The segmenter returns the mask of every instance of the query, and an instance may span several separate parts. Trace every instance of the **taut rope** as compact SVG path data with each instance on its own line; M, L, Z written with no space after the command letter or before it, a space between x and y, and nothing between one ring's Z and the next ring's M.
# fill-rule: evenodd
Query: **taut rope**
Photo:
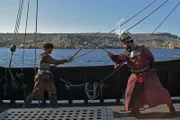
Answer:
M34 71L36 75L36 52L37 38L37 30L38 16L38 0L36 2L36 22L35 35L35 39L34 40L35 44L34 49L35 47L35 51L34 64Z
M158 26L152 33L153 34L164 22L174 11L179 5L180 3L180 1L172 10L165 18Z
M120 25L120 27L127 23L138 15L146 9L153 4L156 0L155 0L149 4L144 8L137 13L133 16ZM116 27L116 28L112 30L108 33L100 38L92 42L91 43L91 44L95 43L95 42L100 40L110 34L115 31L118 27ZM84 54L77 57L75 59L79 58L87 54L88 53L92 52L93 51L95 50L90 50L92 51L89 51L85 53ZM100 49L102 49L106 52L108 51L106 50L105 49L101 47ZM138 22L138 24L144 20L145 18L142 19L142 20ZM128 29L131 29L133 27L130 28ZM169 0L165 1L167 2ZM132 26L134 27L135 26L137 25ZM164 2L163 4L165 4ZM149 14L148 16L150 16ZM161 4L161 6L162 6L162 5ZM155 11L154 10L154 12L155 12ZM151 14L152 14L152 13L151 12ZM147 18L147 17L146 16L146 18ZM114 39L114 38L113 37L113 39Z
M126 30L128 31L143 21L155 12L165 4L168 0L167 0L164 2L153 11L144 18L135 24L131 27Z

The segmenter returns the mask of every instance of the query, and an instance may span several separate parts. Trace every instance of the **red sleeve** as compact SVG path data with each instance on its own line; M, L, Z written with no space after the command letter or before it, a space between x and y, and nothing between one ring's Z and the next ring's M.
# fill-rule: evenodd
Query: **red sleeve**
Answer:
M155 68L155 66L154 57L152 53L149 49L145 48L144 49L144 54L146 57L146 58L150 60L150 66L151 68Z
M111 57L111 58L115 63L114 67L115 69L126 61L126 57L125 57L124 53L120 53L122 54L113 54Z

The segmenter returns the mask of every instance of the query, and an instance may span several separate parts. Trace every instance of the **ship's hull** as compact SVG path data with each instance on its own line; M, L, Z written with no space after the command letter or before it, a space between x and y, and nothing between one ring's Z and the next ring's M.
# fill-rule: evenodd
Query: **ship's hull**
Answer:
M123 96L129 75L131 74L126 64L124 64L120 69L106 79L107 76L111 74L114 70L113 65L99 66L92 66L70 67L60 67L53 71L54 78L54 82L56 86L57 91L59 100L69 100L69 103L72 103L73 100L85 100L86 104L89 98L94 99L92 98L99 99L102 103L104 99L116 99L116 102L121 102L119 101ZM1 79L0 84L0 100L12 100L10 101L19 100L24 100L25 96L29 94L33 90L34 81L33 81L35 73L33 67L23 68L23 72L21 68L11 68L12 73L14 77L14 80L11 76L9 69L6 67L0 67L0 77ZM156 61L156 65L157 73L163 86L170 92L171 96L180 96L180 92L179 88L180 84L180 58L173 58L166 60L160 61ZM44 100L48 99L48 95L46 92L44 95ZM20 79L19 75L23 73L25 76ZM18 83L17 88L11 83L16 83L14 82ZM87 91L88 90L94 90L93 92ZM89 96L86 94L89 93ZM37 72L37 67L36 70Z

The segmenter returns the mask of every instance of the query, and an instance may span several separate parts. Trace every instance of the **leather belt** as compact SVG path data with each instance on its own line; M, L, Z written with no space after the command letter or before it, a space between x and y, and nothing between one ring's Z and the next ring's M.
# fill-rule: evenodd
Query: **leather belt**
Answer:
M37 74L41 74L48 73L52 73L48 70L38 70Z
M146 71L151 68L150 67L149 65L148 65L144 67L139 69L131 69L131 72L136 73L141 73Z

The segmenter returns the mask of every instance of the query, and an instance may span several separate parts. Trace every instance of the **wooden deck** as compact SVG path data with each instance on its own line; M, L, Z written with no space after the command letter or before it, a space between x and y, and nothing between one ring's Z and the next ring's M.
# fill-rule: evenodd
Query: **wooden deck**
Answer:
M108 120L134 120L138 119L149 120L160 120L164 119L169 120L180 120L180 103L174 103L176 110L177 111L175 115L171 116L169 113L168 108L166 105L162 105L149 109L145 107L144 109L141 109L141 113L140 118L137 118L130 116L128 112L125 112L124 107L125 106L99 106L73 107L63 107L53 108L45 107L38 109L40 108L34 108L34 110L51 111L62 111L67 110L65 111L80 110L80 111L82 110L86 111L88 117L89 111L88 113L88 109L90 112L92 109L97 112L99 110L103 111L103 113L100 113L102 117L101 118L96 120L104 120L105 118ZM29 110L31 109L22 108L21 106L17 105L8 105L12 108L7 107L7 105L5 105L1 104L0 113L0 119L2 116L2 114L6 112L7 113L14 110L18 110L23 111ZM86 117L82 120L92 120L87 117ZM70 120L72 119L68 119L64 118L61 120ZM83 118L77 118L76 120L80 120ZM55 118L52 120L60 120ZM83 113L81 111L79 115ZM72 120L75 120L74 117ZM10 119L13 120L13 118ZM92 119L95 120L95 118ZM23 113L18 113L21 114ZM106 109L106 113L105 111ZM11 113L10 115L12 115ZM28 118L27 120L29 120ZM36 120L35 118L34 120Z
M153 108L149 108L151 109L145 107L144 109L141 109L141 114L139 119L148 120L160 120L164 119L169 120L180 120L180 103L175 103L174 105L176 109L176 114L172 116L169 113L169 111L167 105L161 105ZM113 114L113 120L136 120L137 118L129 116L129 114L128 113L124 111L124 107L122 106L114 106L113 108L112 106Z

